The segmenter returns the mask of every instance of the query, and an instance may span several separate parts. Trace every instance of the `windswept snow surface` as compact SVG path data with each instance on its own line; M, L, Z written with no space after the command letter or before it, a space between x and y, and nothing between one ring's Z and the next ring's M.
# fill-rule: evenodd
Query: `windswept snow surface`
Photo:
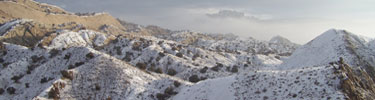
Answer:
M375 57L375 52L371 51L371 47L372 43L368 41L369 39L347 32L348 31L332 29L327 31L313 40L297 49L289 58L284 61L281 68L290 68L302 66L317 66L335 61L341 57L349 64L355 66L359 64L358 57L370 57L365 59L369 60L369 61Z
M195 85L187 87L181 90L180 93L173 98L171 99L176 100L234 100L236 99L234 95L236 90L232 87L232 84L236 81L234 76L230 76L230 77L221 78L210 80L212 79L208 80L201 82L200 82Z
M339 75L334 74L334 67L338 65L331 65L328 63L338 61L341 56L350 64L358 63L357 55L366 56L363 54L368 54L367 57L371 58L372 55L368 48L372 48L371 39L361 37L345 31L332 29L322 34L312 41L296 50L291 57L287 58L284 62L268 58L270 56L256 56L258 62L262 62L261 66L266 66L268 62L273 62L274 67L261 67L257 70L250 71L219 79L208 80L189 87L182 90L180 94L176 95L173 99L188 100L200 100L205 99L212 100L212 95L225 93L229 94L233 94L233 96L225 95L225 98L234 98L240 100L268 100L266 99L275 100L294 100L309 99L313 100L330 99L334 99L341 100L346 98L340 89L340 82ZM348 48L355 45L356 48L353 54L353 49ZM209 86L218 86L212 88ZM367 59L365 60L369 61L371 60ZM236 90L230 90L234 88ZM203 89L207 87L208 89Z
M205 82L200 82L195 85L182 89L183 90L172 99L179 100L269 100L297 100L306 99L315 100L330 99L341 100L346 98L343 93L339 91L340 79L339 81L338 75L333 74L333 66L320 66L318 67L304 67L299 69L287 70L266 70L252 71L245 73L241 73L237 75L228 77L204 81Z
M173 85L173 82L179 80L168 76L155 74L153 75L138 69L122 61L112 57L104 53L99 52L93 49L84 47L73 47L63 51L56 52L38 48L31 50L21 46L6 44L7 54L2 56L3 62L6 63L1 65L0 88L4 89L15 88L15 94L9 94L10 92L0 95L0 100L5 100L11 98L14 100L35 99L45 99L50 98L48 94L51 90L53 84L64 84L64 88L60 89L60 97L63 99L105 99L109 97L113 99L127 99L131 100L138 99L153 99L148 95L156 95L156 93L163 93L163 90ZM71 80L61 77L60 71L67 70L74 73L73 80ZM189 84L189 82L183 82L182 80L181 85ZM57 53L54 57L52 52ZM176 86L175 91L179 90Z
M132 38L121 36L114 38L110 35L88 30L82 30L77 32L65 31L58 32L56 36L48 46L29 48L4 42L6 52L0 52L1 57L0 72L0 88L5 90L0 99L12 98L17 100L30 99L52 99L50 95L57 85L64 84L63 88L59 89L59 95L61 99L104 99L153 100L157 99L188 100L260 100L264 99L275 100L293 100L310 99L314 100L329 99L336 99L341 100L346 98L339 88L340 82L339 75L333 73L335 64L330 66L329 62L337 61L340 57L344 56L346 60L355 59L354 54L361 55L374 52L360 50L373 47L373 40L359 37L341 30L330 30L295 51L291 57L280 58L278 53L267 54L220 52L181 43L175 41L162 39L150 36L140 36ZM239 44L233 47L242 47L241 41L231 42L220 40L211 44L215 48L222 44L230 45ZM72 80L62 75L62 71L71 72L73 76ZM361 53L352 53L353 49L348 49L348 44L356 47L355 51ZM275 43L264 45L252 45L267 48ZM11 88L15 88L15 93L7 91Z

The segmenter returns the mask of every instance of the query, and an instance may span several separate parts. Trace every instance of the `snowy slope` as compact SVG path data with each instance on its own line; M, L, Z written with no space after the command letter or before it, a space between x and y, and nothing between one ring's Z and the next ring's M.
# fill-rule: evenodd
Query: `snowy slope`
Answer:
M165 88L172 87L178 90L178 88L172 84L176 81L182 85L191 83L182 81L178 79L163 75L154 74L145 72L133 67L125 62L112 57L108 55L89 48L81 47L73 47L66 50L51 50L39 48L34 48L33 50L20 46L6 44L7 53L0 58L3 59L0 79L0 88L5 90L8 92L0 95L0 99L4 100L10 98L17 100L44 98L51 98L50 94L51 90L52 84L64 84L59 90L59 98L64 99L89 99L105 99L109 97L113 99L119 98L134 99L149 99L156 98L149 95L155 95L158 93L163 93ZM60 71L65 71L72 72L72 79L67 79ZM13 93L9 91L12 88L16 91Z
M337 62L340 57L344 58L343 61L344 61L353 67L360 67L365 69L371 77L371 73L368 69L371 65L373 61L373 56L374 52L371 49L371 44L373 40L365 37L358 36L343 30L336 30L332 29L319 36L312 41L296 50L291 56L281 63L276 63L275 67L262 68L254 71L250 71L223 78L204 81L192 86L189 86L181 91L182 93L177 94L173 99L189 100L216 99L214 96L226 94L221 98L232 99L238 99L265 100L270 99L291 100L310 99L314 100L329 99L347 99L349 95L342 92L341 84L343 85L342 80L347 80L345 77L350 74L335 74L342 71L337 71L337 65L333 63ZM365 62L370 64L357 64L360 62ZM269 62L273 60L263 60L265 62ZM355 89L353 86L349 88ZM218 86L216 87L209 87L211 86Z
M60 93L59 98L99 98L108 97L112 94L105 91L83 92L88 90L82 90L77 94L77 89L71 89L77 86L86 89L90 89L91 84L114 84L115 87L105 87L119 90L126 89L126 91L117 91L116 94L122 94L115 96L111 96L111 98L119 98L138 99L143 98L147 99L156 98L156 94L161 93L172 84L175 80L179 80L184 84L191 84L185 81L197 82L207 79L223 77L246 71L259 69L258 65L273 66L280 60L262 55L234 55L230 53L218 53L175 42L147 36L129 38L126 36L120 36L116 38L110 35L88 30L82 30L78 32L73 32L65 30L57 33L58 35L52 39L50 45L40 48L40 46L31 48L10 44L5 44L6 52L1 59L6 59L2 62L1 71L6 74L1 76L4 83L0 88L7 89L11 87L15 87L17 97L12 97L16 95L2 95L3 98L33 98L38 95L38 98L48 98L50 92L55 87L51 84L64 84L64 88L59 89ZM72 81L61 79L62 74L59 73L64 70L74 73L74 79L83 81ZM123 84L124 80L128 80L129 88L121 85L115 85L119 82ZM109 78L111 81L118 80L113 83L106 83ZM34 94L27 94L28 91L33 91ZM30 86L36 86L36 88L29 89ZM81 93L88 94L87 96L82 96ZM134 94L128 91L133 91L137 90ZM90 51L94 57L90 57ZM109 73L115 73L112 75L106 75ZM174 87L176 92L179 88ZM129 72L125 70L136 70ZM135 96L142 94L146 96ZM129 79L126 76L134 77ZM34 79L33 77L38 78L43 79ZM88 81L100 79L97 81ZM155 73L150 75L147 73ZM104 93L102 95L96 93ZM110 66L110 69L105 68Z
M289 67L307 66L311 66L325 64L335 61L341 57L351 65L356 66L360 64L360 58L364 58L366 61L373 62L372 60L375 56L375 52L371 51L371 47L372 43L369 42L369 39L359 36L350 33L343 30L338 30L332 29L327 31L313 40L299 48L294 52L292 56L289 57L282 66Z
M333 74L333 66L320 66L318 67L304 67L299 69L287 70L266 70L252 71L245 73L243 73L233 76L222 78L204 81L192 86L182 89L183 90L172 99L179 100L269 100L296 100L307 99L311 100L332 99L336 99L340 100L345 98L344 94L339 90L340 80L337 75Z
M55 98L66 99L142 99L147 100L160 99L197 100L206 99L210 100L255 99L280 99L285 100L296 99L343 99L347 97L340 88L341 74L335 74L335 66L328 63L337 61L342 54L348 54L345 59L349 64L357 60L348 52L353 49L347 49L347 39L354 40L349 43L357 47L356 51L360 51L365 47L372 48L372 39L361 38L343 31L331 30L321 35L311 42L301 47L290 58L278 58L276 54L268 54L270 55L239 53L221 52L199 48L194 45L183 44L175 41L161 39L150 36L144 36L122 35L116 36L88 30L81 30L77 32L67 30L58 32L48 45L29 48L4 42L5 51L1 51L0 78L0 89L4 90L0 99L12 98L20 100L25 99L51 99ZM315 54L322 53L322 55L309 56L301 54ZM324 41L330 41L329 45ZM364 54L365 52L354 54Z
M233 92L237 91L230 85L232 84L236 81L234 76L230 76L230 77L221 78L209 80L202 82L197 83L196 85L187 87L181 90L181 92L171 99L178 100L205 100L203 99L212 100L235 100L235 93Z
M282 41L277 42L276 40L280 40L282 38L274 39L276 41L272 41L274 42L255 40L257 39L251 38L241 38L235 35L231 34L206 34L197 32L185 31L174 31L169 34L157 35L156 36L156 37L164 39L171 40L184 43L184 44L188 44L208 50L213 51L220 52L235 53L256 54L262 54L266 55L271 54L275 54L281 56L289 56L299 45L291 42L288 40L284 38L283 39L282 37L283 41L288 41L290 42L280 42Z
M1 76L4 83L1 88L6 90L10 87L15 87L17 97L12 97L15 95L2 95L3 98L33 98L37 95L37 98L51 98L49 92L56 90L54 84L64 84L63 88L59 89L59 98L102 98L106 97L117 98L139 99L142 98L146 99L155 98L158 93L163 93L164 89L168 88L174 81L179 80L186 85L192 84L186 81L196 82L208 79L212 79L229 76L233 76L237 73L245 73L249 71L270 68L283 62L273 56L268 56L259 54L253 55L235 54L223 52L219 53L172 41L160 39L148 36L133 37L125 36L120 36L113 38L114 36L88 30L82 30L78 32L73 32L66 30L57 32L57 36L53 38L48 46L31 48L10 44L6 44L6 49L7 53L3 55L2 59L6 59L2 63L1 71L6 74ZM92 84L112 84L116 87L105 87L117 90L121 90L125 89L127 91L117 91L116 94L122 94L115 96L109 96L112 94L102 90L90 92L83 92L93 86ZM83 80L78 82L64 79L59 72L65 70L72 72L75 80ZM126 82L130 87L119 85L117 81L121 83ZM115 83L106 83L108 78L112 81L117 80ZM77 93L77 86L84 89ZM33 91L34 94L27 94L28 91ZM37 86L30 90L29 86ZM89 52L96 57L90 57ZM88 94L87 96L82 96L81 93ZM35 79L31 77L37 77L43 79ZM180 88L174 87L176 92ZM108 75L108 73L117 73L112 75ZM128 73L127 70L135 70ZM146 96L135 96L142 94ZM134 77L129 79L126 76ZM106 66L111 66L107 70ZM89 81L98 79L98 81ZM155 73L150 75L147 73ZM155 81L156 83L149 85Z
M190 76L197 75L202 79L226 76L230 75L239 71L254 70L256 65L275 65L272 61L281 62L273 57L268 57L260 55L236 55L229 53L218 53L202 49L187 45L181 44L177 42L160 39L153 37L146 36L134 38L126 38L126 36L120 36L114 39L109 39L111 36L96 32L85 30L77 32L64 32L54 38L51 44L48 48L53 49L53 48L58 49L74 47L84 47L95 48L101 52L108 54L116 58L127 62L132 65L148 71L155 71L160 69L161 73L169 74L183 79L188 80ZM262 63L267 59L274 59L269 61L266 63Z
M174 31L154 26L143 26L118 20L126 29L118 31L111 25L100 25L99 32L91 30L86 30L88 25L74 25L70 28L43 27L52 28L50 32L40 35L40 39L31 39L37 41L31 46L25 47L14 42L19 40L7 37L0 37L10 41L0 43L0 100L54 100L58 99L69 100L181 100L309 100L320 100L325 99L329 100L360 99L374 99L375 86L373 79L375 75L375 39L359 36L344 30L329 30L303 46L296 44L281 36L276 36L269 41L262 41L251 38L241 38L233 34L208 34L190 31ZM8 31L17 30L13 27L29 20L21 19L16 19L0 25L0 35L6 34L12 36L16 34ZM76 23L69 21L65 24L56 24L58 27ZM47 24L39 23L39 27ZM32 35L39 32L34 33L28 32Z

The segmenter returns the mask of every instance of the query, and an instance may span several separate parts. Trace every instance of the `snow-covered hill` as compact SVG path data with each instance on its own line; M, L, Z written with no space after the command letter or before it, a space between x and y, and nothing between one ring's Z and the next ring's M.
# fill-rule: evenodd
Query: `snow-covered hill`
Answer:
M374 42L370 42L373 40L362 36L359 36L344 30L339 30L331 29L311 41L303 46L297 49L290 58L285 61L282 68L286 68L302 66L318 66L329 63L335 61L341 57L350 65L354 67L360 67L366 70L370 75L370 76L375 77L375 53L372 48L373 48Z
M303 99L314 100L329 99L342 100L346 99L353 100L375 100L374 68L375 62L375 40L350 33L344 30L331 29L304 45L300 46L280 36L276 36L269 41L262 41L251 38L240 38L233 34L210 34L188 31L174 31L154 26L142 26L124 21L109 18L116 23L100 25L105 22L92 25L85 20L80 23L69 22L46 24L39 21L59 18L57 17L34 20L30 17L15 19L3 19L0 28L0 100L50 100L54 99L73 100L196 100L299 100ZM30 10L29 6L37 11L41 9L36 2L23 2L21 11ZM0 1L1 5L18 4L14 1ZM60 9L50 9L62 14L67 13ZM85 26L98 26L99 29L90 27L86 28ZM118 28L120 23L124 29ZM71 15L79 18L84 16ZM16 14L18 11L9 11ZM94 16L91 20L96 20Z
M187 31L177 31L169 34L157 35L156 36L156 37L164 39L171 40L179 42L186 44L188 44L208 50L218 52L223 52L239 54L239 53L250 54L260 54L267 55L271 54L279 56L289 56L299 45L291 42L283 37L284 41L285 42L277 41L261 41L250 37L248 38L241 38L235 35L231 34L207 34L195 32Z
M240 54L235 54L223 52L208 51L194 46L182 44L178 42L156 38L151 36L140 36L124 35L115 37L98 32L87 30L82 30L78 32L73 32L66 30L58 33L51 41L50 45L46 46L30 48L7 43L3 44L3 50L1 70L1 85L4 95L0 95L1 98L31 99L42 98L85 99L89 98L150 99L167 99L165 98L190 100L193 99L216 99L220 98L233 99L306 99L331 98L340 99L347 98L340 88L340 74L334 74L336 68L328 63L318 61L314 64L299 65L299 67L293 67L298 64L290 61L298 52L284 62L272 56L258 54L254 55ZM299 50L310 45L310 43L302 46ZM285 67L290 68L283 70L278 68ZM324 37L325 34L317 38ZM48 41L44 39L40 41ZM337 59L330 62L337 61Z
M328 99L344 99L345 97L343 93L339 92L339 88L337 88L340 84L340 80L337 75L333 74L333 67L327 66L320 66L318 67L306 67L297 69L289 70L266 70L250 71L246 73L242 73L234 76L205 81L189 87L183 89L180 93L176 95L173 99L178 100L244 100L292 100L311 99L315 100Z
M345 99L356 100L360 99L365 100L369 100L374 99L373 94L374 86L372 73L371 69L373 68L371 64L372 56L371 49L365 47L371 45L370 39L358 36L343 30L339 30L331 29L315 39L299 48L293 55L285 60L282 64L266 69L254 70L228 77L204 81L184 89L174 97L174 99L185 100L199 100L206 99L210 100L221 99L231 100L238 99L249 99L260 100L273 99L290 100L311 99L315 100L328 99ZM356 54L362 54L358 59ZM355 46L355 52L353 48L347 46ZM363 62L359 64L356 62Z
M125 62L90 48L84 47L71 47L65 50L51 49L46 49L37 47L32 49L20 46L9 44L4 44L6 49L2 55L0 90L3 91L0 96L3 100L11 98L15 100L46 98L77 99L104 99L108 98L117 99L151 99L156 98L157 93L164 93L165 88L174 88L173 92L179 89L175 86L172 84L177 84L186 85L190 83L179 79L164 75L149 73L134 67Z

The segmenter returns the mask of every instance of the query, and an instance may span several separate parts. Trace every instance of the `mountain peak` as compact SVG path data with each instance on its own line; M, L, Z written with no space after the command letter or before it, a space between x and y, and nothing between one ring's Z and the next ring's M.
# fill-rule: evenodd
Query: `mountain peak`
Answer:
M282 44L289 43L293 43L291 41L286 38L279 35L272 37L269 42L272 43L284 43Z
M317 37L306 44L297 49L284 63L284 65L289 66L298 66L305 65L303 66L314 65L320 65L329 63L335 61L341 57L351 65L355 65L359 64L358 59L363 59L361 58L357 58L362 55L366 55L365 53L371 51L365 51L371 46L368 39L349 32L345 30L330 29Z
M208 34L192 31L177 31L161 28L157 26L143 26L116 19L107 14L85 13L70 13L52 5L42 4L28 0L15 0L11 2L0 0L0 45L0 100L11 98L16 100L21 99L33 100L44 99L92 99L151 100L165 100L169 99L186 100L249 99L253 100L266 99L340 99L350 98L354 100L359 100L363 97L373 99L375 86L372 80L375 76L375 49L374 40L366 39L343 30L330 29L302 47L281 36L275 36L269 41L262 41L251 38L242 38L232 34ZM358 67L365 70L350 70ZM291 68L286 70L278 68Z

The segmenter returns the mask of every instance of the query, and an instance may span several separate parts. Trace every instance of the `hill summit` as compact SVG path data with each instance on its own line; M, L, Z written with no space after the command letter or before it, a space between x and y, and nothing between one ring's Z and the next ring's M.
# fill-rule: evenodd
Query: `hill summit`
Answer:
M324 99L375 100L374 69L374 58L375 50L374 39L359 36L344 30L330 29L303 46L296 44L278 35L269 41L263 41L252 38L240 38L233 34L219 34L203 33L186 30L171 30L155 26L143 26L115 18L106 13L70 13L58 7L29 0L2 0L0 6L0 100L56 100L60 99L67 100L75 99L84 100L208 100L295 100L309 99L318 100Z

